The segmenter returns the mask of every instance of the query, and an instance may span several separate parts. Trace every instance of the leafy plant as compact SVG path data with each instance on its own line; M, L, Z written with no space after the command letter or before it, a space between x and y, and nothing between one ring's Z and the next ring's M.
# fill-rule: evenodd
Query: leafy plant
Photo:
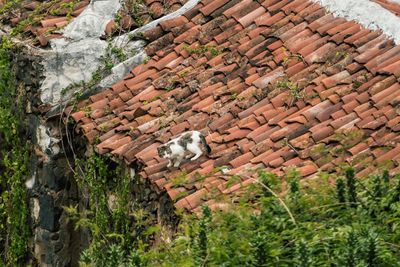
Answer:
M398 266L400 252L394 240L400 237L399 233L387 225L388 220L393 222L400 208L392 203L390 211L386 207L390 198L378 199L368 194L373 190L375 177L364 178L365 186L355 186L354 170L350 168L346 170L346 180L350 180L350 190L356 195L351 197L360 203L357 208L345 209L336 202L340 198L340 205L347 198L344 190L339 198L336 190L321 191L301 186L294 182L290 194L296 193L298 202L291 201L289 196L284 200L296 218L297 223L293 224L283 207L276 198L260 186L257 191L251 191L254 196L252 203L239 201L237 205L230 205L228 211L208 213L209 209L203 211L203 215L197 219L183 213L179 232L171 243L162 243L140 254L143 266ZM275 180L276 176L261 170L259 172L260 180L277 190L279 182ZM297 173L292 169L287 179L296 182ZM379 216L370 216L369 208L373 203ZM342 179L336 179L338 184L345 188L346 185ZM394 194L396 187L389 188L389 194Z
M28 223L28 214L29 214L25 184L27 178L29 173L28 164L28 144L24 135L24 118L21 98L17 95L16 80L13 71L11 60L11 51L13 44L7 39L3 37L0 44L0 141L1 145L0 156L0 176L1 180L0 193L0 228L1 254L4 263L10 266L15 266L23 264L28 250L28 240L30 235L30 231Z
M304 98L304 92L303 94L302 88L300 88L298 84L288 81L278 81L276 84L277 88L287 90L292 98L291 102L287 104L290 106L292 106L296 101Z
M339 203L344 203L346 202L345 193L346 193L345 189L345 185L343 179L339 178L336 180L337 198Z
M348 201L349 202L351 207L355 207L357 204L357 197L355 181L355 172L353 168L350 167L345 170L345 171L347 183Z
M214 46L203 45L199 45L193 48L187 45L183 45L183 50L187 51L189 54L194 55L204 55L208 52L213 56L211 57L215 57L219 55L224 52L224 48L220 49Z

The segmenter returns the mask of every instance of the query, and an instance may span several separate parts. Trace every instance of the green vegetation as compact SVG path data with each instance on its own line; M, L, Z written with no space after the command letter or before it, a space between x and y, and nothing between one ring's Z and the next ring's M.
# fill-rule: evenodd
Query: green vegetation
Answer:
M26 140L22 137L24 125L22 104L18 95L14 74L12 70L11 57L11 49L13 46L7 39L3 38L0 45L0 142L1 146L0 155L0 177L1 181L0 194L0 243L1 259L3 263L9 266L18 266L25 262L27 252L28 240L30 233L28 223L28 212L27 195L24 182L27 178L29 172L28 167L28 146Z
M189 54L193 55L193 54L197 55L201 55L203 56L208 52L213 56L211 57L215 57L219 55L224 52L224 49L219 49L218 47L206 45L199 45L193 48L188 46L189 45L184 45L183 48L183 50L187 51Z
M21 0L8 0L10 1L6 1L2 7L0 9L0 15L5 13L7 12L14 7L18 5L22 2L24 1Z
M108 43L106 51L104 55L100 57L100 66L94 71L90 80L86 82L82 81L71 84L62 90L61 93L64 96L68 94L74 94L74 102L77 102L82 99L93 93L98 89L97 86L102 79L106 77L112 73L112 68L116 65L128 58L128 56L122 48L117 47L112 44L112 40L110 37L107 41ZM137 51L129 52L129 57L134 56ZM74 105L77 103L72 103L70 104Z
M291 101L291 103L288 103L288 106L291 106L297 101L304 98L304 92L301 90L304 88L300 88L298 84L288 81L278 81L276 84L277 88L281 89L282 90L288 90L289 93L292 98Z
M145 6L142 0L128 0L126 4L131 16L138 26L140 26L144 25L144 22L141 16L142 10L144 7Z
M89 93L96 89L96 85L105 77L110 74L111 74L111 70L114 66L113 60L109 54L105 56L101 57L101 64L92 75L91 81L85 82L83 81L71 84L62 90L61 93L64 97L68 93L73 93L75 102L84 99L85 93Z
M76 159L76 166L75 177L81 191L88 198L88 208L82 209L77 206L64 207L70 219L75 223L76 228L84 228L89 230L92 236L90 247L84 251L81 257L82 266L118 266L117 262L123 266L135 266L138 259L133 252L128 258L125 251L133 251L147 245L150 237L158 230L150 220L150 216L133 201L130 199L131 195L131 188L133 184L131 177L118 166L106 157L94 155L86 159Z
M79 4L79 0L75 0L71 2L67 3L61 3L60 5L61 0L50 0L52 1L47 1L39 4L26 18L18 23L12 30L12 35L17 35L23 32L23 31L28 25L35 26L39 25L44 18L50 14L54 16L58 15L64 11L68 20L72 18L72 13L76 5ZM16 3L9 7L8 10L14 7L19 5L20 0L14 1ZM49 34L55 30L59 30L60 28L53 27L45 34Z
M127 55L124 52L122 48L116 47L112 47L111 50L110 50L113 55L117 57L117 59L121 62L127 59Z
M398 228L399 220L398 216L400 208L399 197L400 191L400 175L393 179L391 187L388 183L388 173L384 172L382 176L374 176L361 181L354 179L354 170L350 168L344 171L344 175L337 178L338 189L329 185L327 175L322 175L314 185L301 187L298 182L298 172L290 172L286 178L289 182L289 191L285 196L284 201L295 218L295 223L290 219L290 215L267 188L271 188L279 193L278 177L261 171L259 177L267 187L253 187L234 205L224 212L216 212L211 215L208 208L204 206L202 218L198 219L184 215L180 231L173 242L160 245L141 255L143 266L398 266L400 255L398 243L400 236Z
M108 266L399 266L400 258L400 176L390 177L388 171L362 179L356 179L354 169L347 167L339 175L320 174L318 178L304 183L299 182L299 172L294 169L288 171L284 178L288 183L288 190L281 199L281 179L273 174L258 171L258 182L251 186L232 204L225 203L226 211L218 211L212 212L208 206L202 206L202 216L198 217L177 211L181 216L181 221L174 239L161 241L150 247L145 245L147 240L143 240L138 236L129 247L125 238L116 239L101 248L102 253L98 254L85 252L82 256L83 266L107 266L97 264L101 261L107 262ZM141 223L139 227L146 227L145 233L156 233L159 229ZM100 249L94 245L88 251ZM336 180L336 187L331 184L332 180Z
M306 65L308 65L301 54L293 53L285 48L284 46L282 49L282 51L285 55L283 59L283 65L288 65L290 61L291 60L293 59L299 62L303 62Z

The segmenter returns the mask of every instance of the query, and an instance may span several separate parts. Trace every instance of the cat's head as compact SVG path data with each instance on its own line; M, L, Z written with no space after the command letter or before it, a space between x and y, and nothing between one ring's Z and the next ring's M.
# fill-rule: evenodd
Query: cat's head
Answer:
M162 145L157 148L158 154L160 158L170 158L172 152L170 146L168 145Z

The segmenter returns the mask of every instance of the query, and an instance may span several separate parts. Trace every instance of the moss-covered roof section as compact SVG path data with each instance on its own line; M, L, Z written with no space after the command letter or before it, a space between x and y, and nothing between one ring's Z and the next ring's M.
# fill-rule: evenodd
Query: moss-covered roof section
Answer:
M12 0L10 1L0 2L0 22L4 25L8 25L11 35L17 35L23 39L31 39L33 45L47 46L50 39L62 37L62 29L76 17L80 15L89 4L89 0L64 0L30 1ZM170 1L138 0L126 0L121 10L109 24L106 29L106 34L111 35L117 35L132 30L166 14L178 9L187 1L174 0Z

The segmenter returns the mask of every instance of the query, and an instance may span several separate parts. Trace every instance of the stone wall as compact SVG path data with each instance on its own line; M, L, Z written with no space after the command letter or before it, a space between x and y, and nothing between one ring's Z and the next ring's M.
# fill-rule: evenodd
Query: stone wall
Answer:
M59 84L61 75L71 78L71 73L58 73L57 70L71 69L60 67L65 64L74 66L85 58L80 51L89 51L84 47L75 53L68 47L69 43L63 39L52 44L52 50L41 50L19 43L14 54L14 61L19 91L20 95L26 100L25 111L28 128L28 141L32 143L32 148L30 152L30 174L27 180L29 203L31 213L30 222L31 234L29 262L32 266L77 266L80 253L88 246L90 239L89 233L84 230L75 230L73 225L68 219L62 207L77 205L83 210L88 206L78 187L73 174L73 165L75 153L82 157L88 153L85 140L78 137L73 139L67 138L67 134L74 135L74 131L65 127L60 117L60 103L63 89L75 82L82 80L82 77L76 77L67 84ZM160 192L148 181L132 175L131 200L138 204L154 218L154 222L173 230L177 223L178 218L174 214L174 206L165 192ZM124 47L133 53L127 60L116 65L112 70L112 74L98 83L100 88L107 87L123 77L135 66L144 61L146 55L143 51L144 42L140 41L125 43L131 39L126 37L137 32L141 32L156 26L160 21L176 17L190 9L197 4L200 0L189 0L182 8L134 31L112 41L116 47ZM89 47L103 51L95 54L101 56L106 48L106 42L99 39L100 45L86 38L99 38L99 36L90 36L91 31L81 27L76 27L81 31L89 33L83 37L74 35L78 41L87 42ZM80 16L70 27L66 34L77 32L73 27L81 22L86 25L84 16ZM93 1L93 9L86 12L96 11L96 5L111 4L116 0L106 1ZM91 79L94 69L80 68L85 70L83 81L87 81ZM101 59L95 57L96 65L85 61L84 67L89 64L97 67ZM111 14L114 14L118 8L114 8ZM100 7L97 11L101 12L105 10ZM125 170L131 170L129 166L125 166ZM66 99L72 95L65 95ZM0 35L6 34L0 31ZM81 47L76 45L72 47Z
M28 47L18 45L13 55L13 62L16 72L17 86L19 93L25 100L25 111L28 128L27 133L28 141L32 143L30 154L30 175L29 180L33 183L33 187L28 190L29 204L31 213L30 220L30 225L32 233L32 239L30 243L30 261L33 266L67 266L76 265L81 245L86 240L80 240L83 235L74 231L73 227L65 218L62 207L79 202L78 190L68 163L71 158L68 154L68 150L62 149L61 141L62 135L60 131L63 127L58 118L46 118L48 107L40 102L39 90L42 79L42 58L35 50Z
M85 140L74 132L73 125L66 127L59 115L48 105L41 102L39 88L43 78L42 55L28 47L18 46L13 55L13 63L15 67L19 93L25 100L25 113L28 127L27 131L28 141L32 143L30 154L30 175L27 179L33 182L33 187L28 190L30 214L30 227L33 234L29 245L30 249L29 261L32 266L78 266L79 257L82 251L89 246L90 235L87 230L75 230L73 223L69 221L63 207L79 205L81 211L87 207L87 200L82 197L82 193L76 182L73 174L75 153L81 158L92 153ZM165 192L160 192L147 180L143 180L134 175L135 171L128 166L124 166L125 170L131 173L131 199L147 212L153 218L152 222L165 226L165 229L174 229L178 219L174 214L174 206Z

